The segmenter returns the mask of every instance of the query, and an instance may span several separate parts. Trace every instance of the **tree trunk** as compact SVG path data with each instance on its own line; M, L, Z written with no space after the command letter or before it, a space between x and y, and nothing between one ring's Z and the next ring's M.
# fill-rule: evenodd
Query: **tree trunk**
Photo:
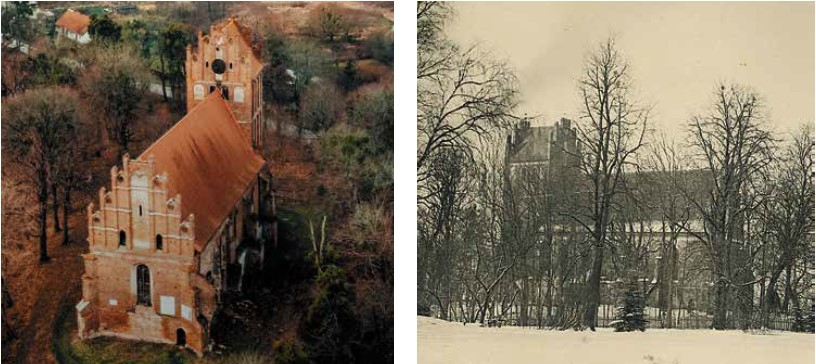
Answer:
M56 183L52 183L51 188L53 212L54 232L56 233L61 231L59 216L59 208L58 189Z
M791 269L791 265L787 265L785 270L786 274L785 287L785 292L784 301L782 305L782 309L789 313L789 307L791 296L791 274L792 276Z
M600 303L600 280L603 257L603 247L600 242L596 242L593 246L593 258L591 270L586 292L587 306L584 315L584 322L593 332L595 330L597 319L597 314Z
M64 193L65 194L63 204L63 234L62 245L66 245L69 244L69 231L68 218L70 213L71 207L70 193L70 189L66 186Z
M39 218L40 226L39 247L40 253L38 262L43 263L49 260L47 249L47 224L48 190L46 171L40 171L39 174L40 189L39 196Z
M728 288L725 281L718 276L715 285L714 314L712 325L715 330L725 330L727 327L727 300Z
M166 77L165 70L164 58L162 53L160 50L159 54L160 54L159 60L160 58L161 80L161 85L162 89L163 101L166 102L168 101L168 97L166 93L165 82Z

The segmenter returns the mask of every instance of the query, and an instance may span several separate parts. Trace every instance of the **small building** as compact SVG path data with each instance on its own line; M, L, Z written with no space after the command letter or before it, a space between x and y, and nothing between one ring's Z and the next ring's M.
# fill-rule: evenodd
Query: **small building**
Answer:
M82 44L90 43L91 39L88 29L92 19L88 16L72 9L68 9L55 23L57 35L61 36Z

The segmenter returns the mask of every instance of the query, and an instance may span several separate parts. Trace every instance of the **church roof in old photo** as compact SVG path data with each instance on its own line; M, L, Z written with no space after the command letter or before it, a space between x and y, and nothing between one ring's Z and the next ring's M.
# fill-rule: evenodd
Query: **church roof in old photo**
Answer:
M226 102L218 92L213 92L137 158L146 162L152 155L155 171L160 174L166 172L168 176L168 198L178 194L182 196L182 216L192 213L195 217L195 231L196 249L202 250L218 227L227 217L265 163L263 159L252 150Z

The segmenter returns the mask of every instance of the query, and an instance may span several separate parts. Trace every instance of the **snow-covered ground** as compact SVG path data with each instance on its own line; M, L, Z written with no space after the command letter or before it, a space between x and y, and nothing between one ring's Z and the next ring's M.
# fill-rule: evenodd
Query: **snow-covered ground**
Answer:
M795 364L814 364L815 335L784 332L776 332L765 334L753 334L740 331L686 330L651 329L644 332L616 333L609 329L600 329L596 332L555 331L505 326L501 328L481 328L476 324L464 325L425 317L418 317L418 360L419 364L432 363L497 363L596 364L715 364L770 364L774 363Z

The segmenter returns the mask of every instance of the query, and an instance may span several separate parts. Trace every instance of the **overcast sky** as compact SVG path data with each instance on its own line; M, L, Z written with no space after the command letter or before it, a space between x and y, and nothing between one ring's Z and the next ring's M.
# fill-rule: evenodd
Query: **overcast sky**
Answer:
M614 35L620 50L629 61L640 101L654 106L652 126L673 135L683 131L690 116L703 111L710 101L717 82L735 82L753 87L766 100L768 119L779 133L793 131L802 123L814 123L814 2L780 3L705 3L697 2L675 3L596 3L586 2L554 3L453 3L457 13L447 29L448 36L463 45L479 43L481 48L492 52L496 58L507 60L519 76L522 96L521 113L543 116L543 124L549 124L561 117L577 119L580 102L576 84L585 56L608 36Z

